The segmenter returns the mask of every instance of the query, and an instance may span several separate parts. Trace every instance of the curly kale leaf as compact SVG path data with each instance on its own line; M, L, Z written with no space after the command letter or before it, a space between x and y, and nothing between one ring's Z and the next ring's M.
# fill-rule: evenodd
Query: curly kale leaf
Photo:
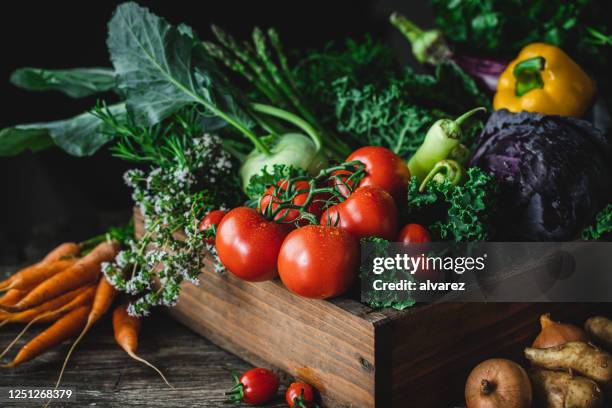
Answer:
M379 93L371 83L363 87L352 87L347 77L335 81L334 86L336 93L336 105L337 131L358 137L360 143L366 145L374 145L387 147L402 157L408 157L414 153L422 143L427 130L434 121L445 116L442 112L428 110L413 104L406 98L400 82L393 82Z
M489 100L480 90L472 78L454 64L442 64L437 67L435 76L415 73L412 69L406 68L402 76L389 78L386 86L372 84L362 85L355 85L349 76L334 80L336 125L338 131L356 139L357 144L385 146L404 158L411 156L422 143L428 128L438 119L456 116L476 106L489 106ZM481 130L483 125L481 121L474 121L470 127L466 127L464 144L469 144Z
M462 185L452 187L449 182L439 183L430 182L423 193L418 191L419 187L417 180L413 178L410 183L408 195L409 209L411 216L429 226L430 231L437 239L464 242L485 241L490 239L492 235L490 223L491 215L494 208L498 190L497 185L491 176L478 168L474 167L467 170L467 181Z
M383 282L398 282L403 279L412 279L412 274L401 271L387 269L381 274L375 276L372 272L372 267L373 259L377 257L388 257L387 253L389 241L381 238L372 237L362 239L362 244L365 244L369 251L367 255L367 259L362 262L359 271L362 287L361 301L374 309L385 308L393 308L397 310L402 310L412 306L416 303L407 291L381 291L373 290L372 287L374 280L379 280Z
M591 240L606 239L611 237L612 231L612 204L608 204L606 207L597 214L594 224L584 229L582 233L582 240Z
M309 101L314 102L324 122L333 122L334 105L336 96L332 85L337 79L346 77L352 86L357 86L361 84L382 84L386 82L386 78L392 75L394 68L394 59L391 49L379 40L374 40L370 35L361 40L347 39L343 47L331 42L321 50L312 50L300 55L300 62L293 71L296 78L296 86Z

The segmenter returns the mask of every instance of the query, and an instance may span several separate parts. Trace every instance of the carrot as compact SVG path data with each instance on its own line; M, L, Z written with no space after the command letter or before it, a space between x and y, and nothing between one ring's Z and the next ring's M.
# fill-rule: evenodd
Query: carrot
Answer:
M22 330L5 349L0 355L1 359L12 347L27 331L32 325L38 322L52 322L58 319L64 314L84 305L90 304L94 296L95 290L95 285L90 285L76 290L48 302L36 308L40 310L39 315L25 317L25 313L30 313L31 309L19 314L23 314L19 319L28 323ZM14 319L10 320L9 323L18 320L17 316L13 315ZM61 298L68 299L68 302L62 304ZM6 319L0 326L6 324Z
M91 310L87 318L86 324L80 334L72 345L67 354L60 372L55 388L59 386L64 372L72 353L80 341L89 330L109 309L117 293L116 289L109 283L107 279L103 276L97 285Z
M91 252L79 260L71 267L51 277L37 286L27 295L21 300L13 306L4 306L0 305L0 309L16 312L34 307L48 300L84 285L94 282L98 279L101 272L101 263L112 260L116 254L118 247L118 243L114 242L104 242L95 247Z
M141 319L128 315L126 305L123 304L116 307L113 312L113 322L114 336L116 341L125 351L130 357L150 367L157 372L168 386L174 388L167 380L160 370L152 364L137 355L136 352L138 345L138 337L141 327Z
M23 299L27 295L26 291L15 289L10 289L5 295L0 298L0 307L5 306L10 306L14 305Z
M81 287L50 300L38 306L21 312L13 313L8 313L3 317L4 319L0 325L0 326L9 323L28 323L36 317L44 313L58 309L67 304L74 299L80 294L90 288L92 294L95 287L91 285Z
M4 281L0 282L0 290L8 290L10 285L12 284L15 279L20 279L29 274L33 270L46 265L60 260L64 258L71 257L78 255L80 248L78 244L70 242L64 243L55 248L51 251L39 262L23 269L19 271Z
M73 265L77 261L74 259L64 259L45 264L40 263L15 274L12 278L13 278L9 285L4 288L4 290L16 289L23 290L30 290L47 279L64 270Z
M14 367L29 361L76 335L86 323L91 308L90 304L73 310L58 320L52 325L21 348L19 352L11 362L0 367L9 368Z

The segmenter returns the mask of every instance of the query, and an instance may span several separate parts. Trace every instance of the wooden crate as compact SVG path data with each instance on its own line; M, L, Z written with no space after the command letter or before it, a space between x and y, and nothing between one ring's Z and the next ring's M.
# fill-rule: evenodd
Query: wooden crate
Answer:
M520 357L520 351L538 333L538 315L551 310L556 318L579 322L601 305L572 304L564 306L559 304L473 303L452 303L418 306L400 312L393 310L373 310L353 299L341 298L324 301L301 298L288 292L278 280L259 283L244 282L229 274L215 274L211 257L206 255L199 286L184 283L179 303L168 312L176 319L223 348L254 364L277 369L304 380L317 388L326 407L384 408L405 407L450 407L450 401L460 401L462 387L469 369L480 360L494 356ZM136 213L136 236L142 235L142 218Z

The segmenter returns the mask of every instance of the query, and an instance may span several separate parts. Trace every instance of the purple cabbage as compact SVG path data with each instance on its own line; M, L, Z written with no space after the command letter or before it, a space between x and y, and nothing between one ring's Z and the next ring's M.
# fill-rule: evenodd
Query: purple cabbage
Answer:
M471 164L479 167L495 176L500 186L501 200L494 223L497 230L497 239L527 241L562 241L576 239L583 227L592 221L596 213L608 203L611 197L612 179L610 165L610 143L604 135L589 122L571 117L549 116L533 113L523 112L516 114L501 110L493 113L476 142Z

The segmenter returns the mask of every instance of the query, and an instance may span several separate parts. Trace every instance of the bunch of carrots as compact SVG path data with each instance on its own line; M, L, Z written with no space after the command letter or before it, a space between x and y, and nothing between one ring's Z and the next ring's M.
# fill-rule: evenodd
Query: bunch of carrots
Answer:
M56 385L58 387L70 357L79 342L97 321L110 310L117 293L101 272L101 263L111 261L116 255L119 248L118 242L107 239L85 254L82 253L82 246L75 243L65 243L52 250L39 262L21 270L0 283L0 292L5 292L0 298L0 326L11 323L21 323L26 325L20 334L0 354L2 359L34 323L51 323L51 325L24 345L11 362L0 366L6 368L15 367L29 361L68 340L76 336L63 364ZM113 311L113 321L114 335L117 342L131 357L153 368L170 387L172 387L160 371L148 362L136 355L141 321L127 313L126 304L121 303Z

